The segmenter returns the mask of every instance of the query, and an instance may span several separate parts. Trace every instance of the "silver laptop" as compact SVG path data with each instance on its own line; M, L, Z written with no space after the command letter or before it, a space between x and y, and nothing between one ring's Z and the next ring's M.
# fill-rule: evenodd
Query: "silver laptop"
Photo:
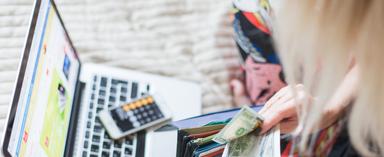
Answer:
M36 0L22 58L6 125L1 146L2 154L7 157L12 156L44 157L73 156L89 157L100 156L116 157L125 156L144 156L147 134L143 131L121 140L115 141L110 138L100 123L98 116L98 111L112 107L149 93L150 94L154 92L161 95L173 112L173 119L177 120L200 114L201 110L201 94L200 87L196 84L149 74L92 64L82 64L73 46L53 1L49 0Z

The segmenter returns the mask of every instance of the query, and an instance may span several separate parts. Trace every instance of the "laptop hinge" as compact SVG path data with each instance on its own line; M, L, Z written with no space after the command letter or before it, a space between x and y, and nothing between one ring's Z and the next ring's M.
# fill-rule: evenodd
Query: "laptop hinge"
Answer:
M145 151L145 144L146 132L144 129L143 131L139 131L137 134L137 140L136 153L136 157L144 157Z
M76 134L78 119L79 112L82 98L82 95L85 87L85 83L78 81L78 83L76 87L76 90L74 100L74 104L72 110L71 115L68 132L64 155L65 157L69 157L73 156L74 150L75 141L76 137Z

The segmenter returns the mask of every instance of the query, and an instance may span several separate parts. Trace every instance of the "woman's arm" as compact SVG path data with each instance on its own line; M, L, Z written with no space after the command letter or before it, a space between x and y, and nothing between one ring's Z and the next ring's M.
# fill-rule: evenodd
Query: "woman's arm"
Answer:
M288 133L292 131L296 128L297 124L297 110L296 112L297 105L301 105L303 104L298 104L295 100L292 88L297 91L298 99L312 99L312 97L306 93L304 91L303 85L299 84L294 86L285 87L278 92L270 99L268 101L263 108L259 113L265 118L262 128L262 134L277 124L280 124L280 128L282 133ZM320 127L324 128L332 124L343 115L343 111L350 105L354 98L357 91L358 76L359 74L357 65L355 65L349 71L344 78L342 82L331 99L328 102L325 107Z

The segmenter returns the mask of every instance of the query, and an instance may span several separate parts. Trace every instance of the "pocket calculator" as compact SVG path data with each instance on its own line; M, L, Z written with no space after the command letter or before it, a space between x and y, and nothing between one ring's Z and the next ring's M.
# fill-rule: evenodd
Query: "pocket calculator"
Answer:
M100 111L99 114L100 119L105 128L112 139L119 139L123 137L134 133L147 128L164 122L171 119L171 113L169 109L161 99L156 95L147 95L117 107L112 108L107 110Z

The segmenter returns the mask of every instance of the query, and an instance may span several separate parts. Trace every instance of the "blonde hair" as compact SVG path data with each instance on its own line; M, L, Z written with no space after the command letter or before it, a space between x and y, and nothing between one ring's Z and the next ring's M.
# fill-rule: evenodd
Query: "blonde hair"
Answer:
M363 156L374 156L384 152L384 54L384 0L289 0L282 2L282 6L276 15L275 26L275 38L287 79L289 84L303 83L306 91L312 94L317 100L299 108L299 131L302 136L301 145L303 149L311 139L310 134L313 128L318 128L325 104L332 96L348 71L348 67L351 62L351 56L355 57L359 69L358 90L355 101L349 114L349 135L354 146Z

